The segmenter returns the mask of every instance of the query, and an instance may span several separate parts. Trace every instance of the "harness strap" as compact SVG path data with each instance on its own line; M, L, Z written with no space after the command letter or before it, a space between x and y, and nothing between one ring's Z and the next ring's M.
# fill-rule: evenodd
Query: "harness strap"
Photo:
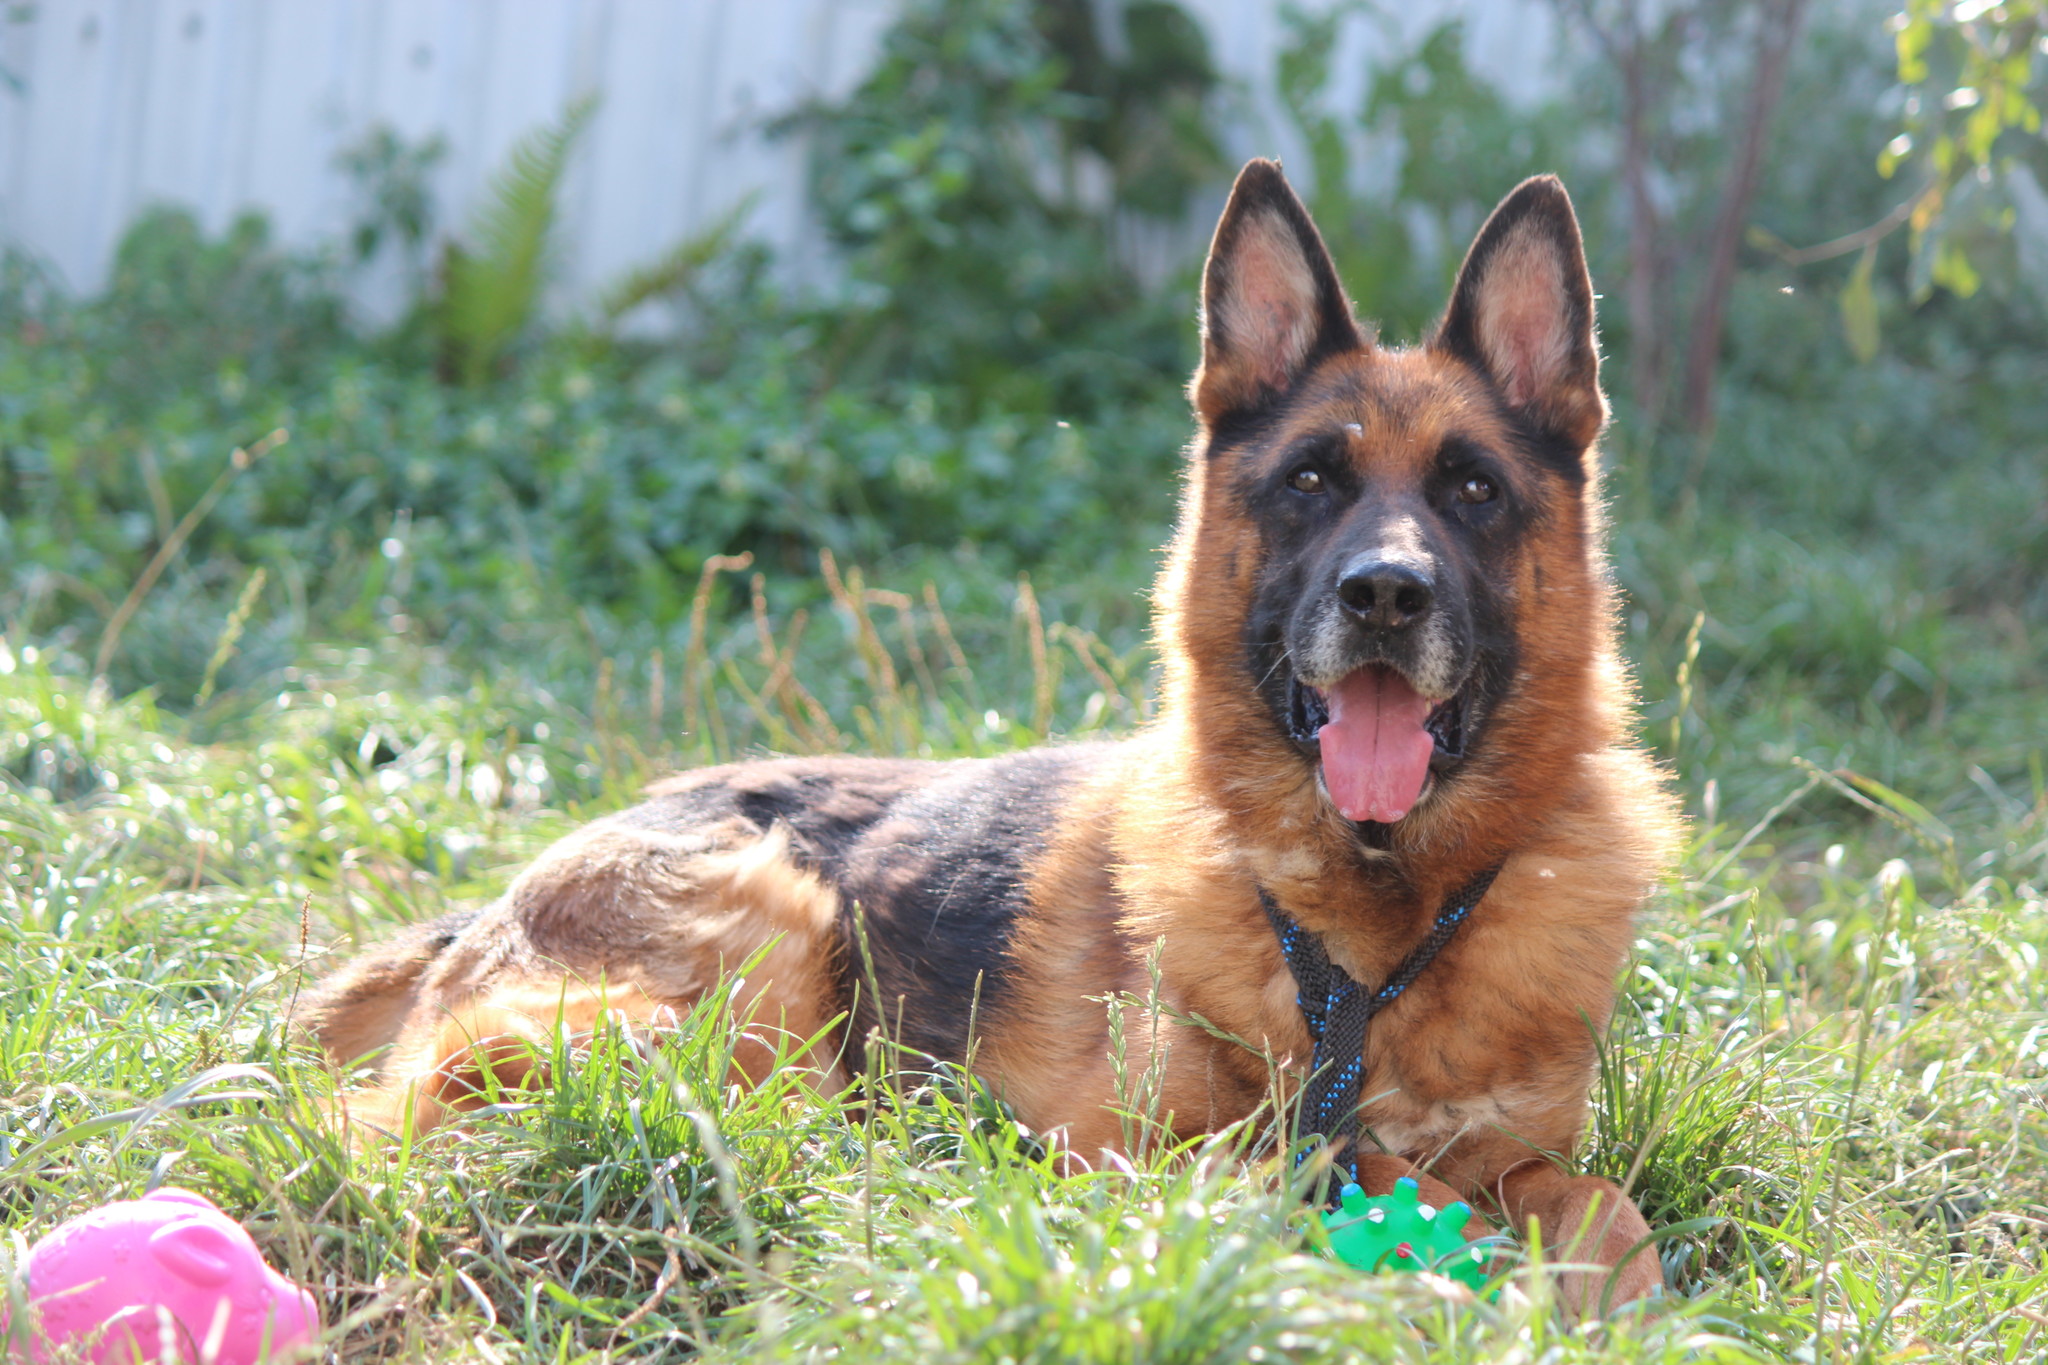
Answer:
M1316 1147L1315 1138L1333 1146L1337 1166L1356 1184L1359 1112L1365 1078L1364 1043L1372 1018L1402 994L1432 962L1487 893L1500 869L1498 865L1480 874L1448 898L1427 934L1402 960L1379 989L1371 992L1330 960L1320 937L1308 932L1284 912L1262 886L1259 899L1298 987L1297 1000L1315 1047L1310 1074L1301 1099L1295 1130L1297 1168ZM1333 1202L1337 1191L1332 1188L1324 1197Z

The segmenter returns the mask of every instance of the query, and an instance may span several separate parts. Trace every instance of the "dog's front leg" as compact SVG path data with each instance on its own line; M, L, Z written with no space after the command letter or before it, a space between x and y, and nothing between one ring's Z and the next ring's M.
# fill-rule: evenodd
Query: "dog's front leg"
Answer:
M1568 1307L1582 1318L1601 1315L1622 1304L1661 1292L1662 1270L1653 1248L1645 1243L1651 1230L1637 1206L1611 1182L1587 1176L1570 1176L1543 1160L1528 1160L1512 1168L1495 1183L1501 1209L1514 1229L1525 1230L1532 1218L1539 1228L1546 1256L1553 1261L1607 1267L1607 1274L1591 1271L1566 1272L1559 1286Z

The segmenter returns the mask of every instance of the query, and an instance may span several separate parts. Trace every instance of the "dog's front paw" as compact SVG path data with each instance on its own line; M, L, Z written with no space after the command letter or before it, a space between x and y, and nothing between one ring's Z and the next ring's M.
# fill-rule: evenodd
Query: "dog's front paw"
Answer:
M1558 1292L1562 1306L1580 1320L1610 1316L1622 1306L1658 1295L1663 1289L1662 1268L1650 1239L1651 1231L1636 1205L1613 1184L1596 1178L1568 1176L1545 1163L1531 1163L1510 1172L1498 1182L1502 1200L1517 1225L1535 1222L1548 1261L1561 1267Z
M1585 1269L1561 1269L1558 1275L1557 1298L1560 1305L1574 1321L1584 1321L1611 1318L1633 1306L1661 1297L1665 1289L1661 1266L1652 1248L1646 1247L1619 1267L1610 1270L1595 1265Z

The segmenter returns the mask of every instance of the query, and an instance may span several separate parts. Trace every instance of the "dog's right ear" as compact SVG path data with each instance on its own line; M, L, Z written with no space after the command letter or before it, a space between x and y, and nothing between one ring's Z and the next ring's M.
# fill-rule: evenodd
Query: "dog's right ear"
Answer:
M1594 299L1577 218L1563 185L1552 175L1527 179L1502 200L1477 236L1460 270L1449 307L1429 347L1464 359L1496 384L1503 398L1538 431L1570 445L1575 456L1591 445L1607 415L1598 380L1599 358L1594 326Z
M1211 427L1230 414L1256 409L1286 391L1315 364L1332 355L1362 349L1366 344L1318 231L1276 162L1255 158L1241 170L1213 238L1204 274L1202 309L1203 358L1190 389L1197 412Z

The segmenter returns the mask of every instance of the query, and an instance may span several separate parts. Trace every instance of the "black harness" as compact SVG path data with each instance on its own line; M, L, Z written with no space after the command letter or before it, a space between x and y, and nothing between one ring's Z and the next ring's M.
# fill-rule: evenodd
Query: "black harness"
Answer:
M1364 1043L1372 1018L1403 993L1431 963L1481 901L1500 870L1498 865L1485 871L1449 897L1423 940L1403 959L1379 990L1371 992L1330 960L1320 938L1304 930L1260 887L1259 898L1298 989L1298 1003L1314 1046L1313 1060L1298 1112L1295 1133L1297 1167L1324 1142L1332 1146L1336 1169L1356 1184L1359 1111L1365 1078ZM1332 1182L1322 1197L1334 1205L1338 1182Z

